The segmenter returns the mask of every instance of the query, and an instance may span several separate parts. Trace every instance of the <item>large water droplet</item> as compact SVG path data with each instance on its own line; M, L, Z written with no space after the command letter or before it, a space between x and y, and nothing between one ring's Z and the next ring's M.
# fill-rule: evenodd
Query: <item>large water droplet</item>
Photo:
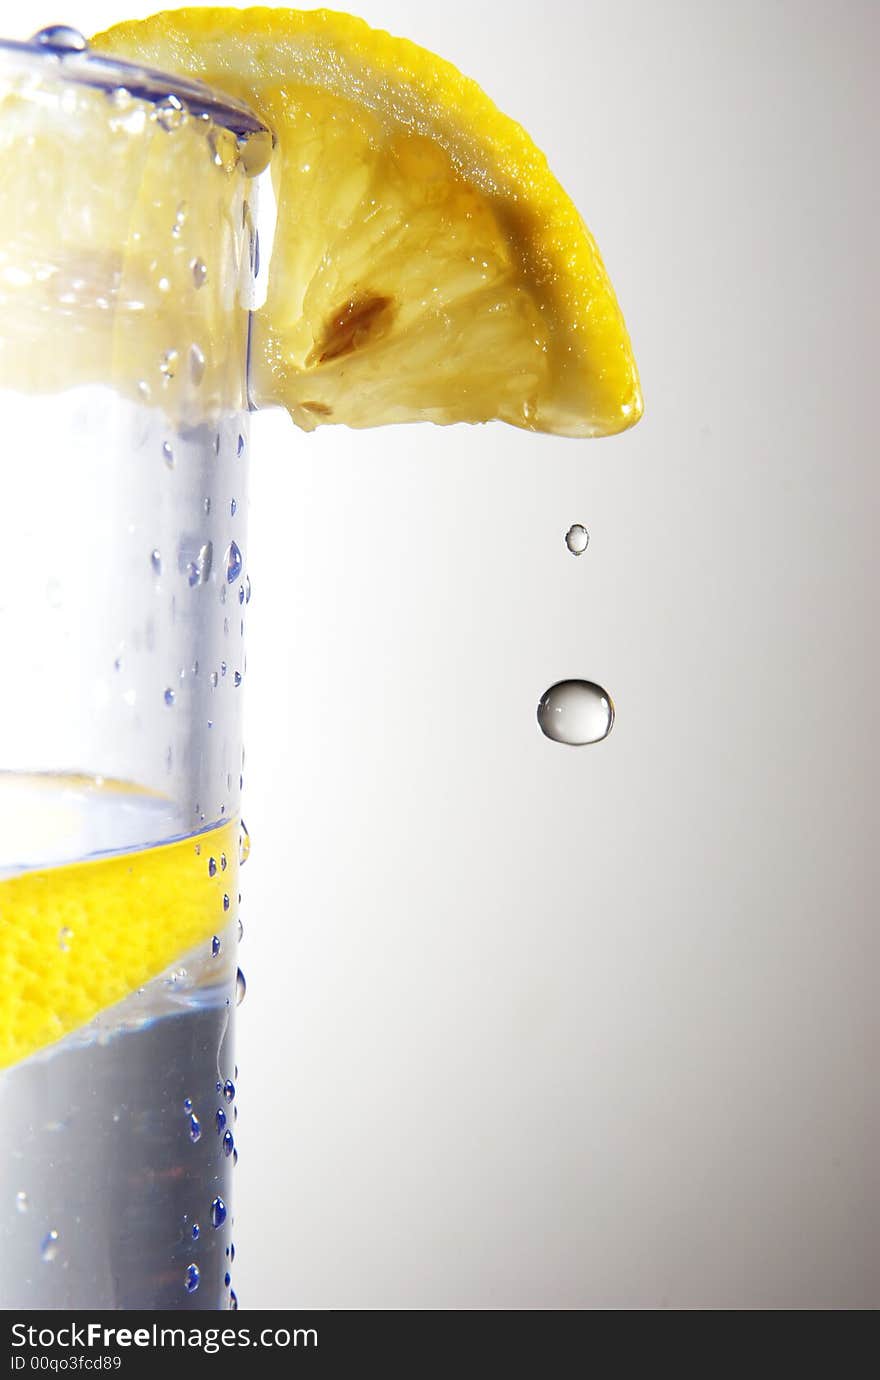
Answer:
M44 47L66 52L81 52L86 50L88 46L87 41L83 34L71 26L63 25L52 25L42 29L33 36L32 42Z
M582 524L576 523L571 526L566 534L565 539L568 550L573 554L578 556L586 550L589 542L589 533Z
M227 1157L231 1155L234 1149L234 1138L230 1130L226 1130L223 1136L222 1142L222 1146L224 1153Z
M227 1209L223 1199L219 1197L215 1197L212 1202L211 1209L211 1216L212 1224L215 1229L221 1227L226 1220L227 1216Z
M223 1095L227 1103L232 1102L235 1096L235 1085L231 1079L226 1079L223 1085Z
M51 1229L44 1237L41 1243L40 1252L41 1259L45 1262L51 1262L56 1259L59 1249L60 1236L57 1230Z
M245 977L240 967L237 969L236 982L236 1005L239 1006L245 998L247 986Z
M198 1289L200 1281L200 1271L196 1264L192 1263L187 1266L184 1276L184 1288L189 1293L193 1293Z
M240 576L243 563L241 551L235 541L231 542L226 555L226 564L227 582L232 583Z
M585 680L565 680L552 685L541 698L537 712L538 723L545 736L559 743L579 746L599 742L608 735L614 723L614 707L611 698L601 686Z

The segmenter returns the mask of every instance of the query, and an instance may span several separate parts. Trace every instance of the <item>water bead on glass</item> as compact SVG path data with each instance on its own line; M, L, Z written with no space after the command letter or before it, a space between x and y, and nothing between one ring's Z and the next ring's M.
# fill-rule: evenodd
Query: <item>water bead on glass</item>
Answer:
M559 743L574 746L583 746L601 741L610 733L614 720L614 707L610 696L601 686L586 680L571 679L556 683L545 692L538 705L537 718L541 730L547 738Z

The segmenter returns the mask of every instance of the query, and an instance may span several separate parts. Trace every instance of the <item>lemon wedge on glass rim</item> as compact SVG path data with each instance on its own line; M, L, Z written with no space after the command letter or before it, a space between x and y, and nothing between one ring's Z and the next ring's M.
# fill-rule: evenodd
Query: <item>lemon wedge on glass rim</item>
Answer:
M253 395L258 405L283 404L304 428L334 422L356 427L422 420L446 423L500 419L526 429L581 437L617 433L636 423L643 409L637 370L622 315L593 239L578 212L521 126L500 112L475 83L424 48L374 29L349 15L323 10L185 8L114 26L91 40L95 50L204 81L223 93L243 100L269 125L277 140L272 172L278 212L266 300L255 316L251 358Z

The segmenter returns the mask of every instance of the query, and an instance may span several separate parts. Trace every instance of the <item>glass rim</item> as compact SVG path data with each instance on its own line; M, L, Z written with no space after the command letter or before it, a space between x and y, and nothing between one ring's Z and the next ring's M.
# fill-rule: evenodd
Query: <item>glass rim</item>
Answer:
M218 92L200 80L166 72L99 53L88 49L65 49L38 42L0 39L0 64L15 63L51 74L52 78L105 91L108 96L122 89L133 98L154 104L173 98L193 117L209 119L231 131L240 140L258 134L273 134L267 125L243 102Z

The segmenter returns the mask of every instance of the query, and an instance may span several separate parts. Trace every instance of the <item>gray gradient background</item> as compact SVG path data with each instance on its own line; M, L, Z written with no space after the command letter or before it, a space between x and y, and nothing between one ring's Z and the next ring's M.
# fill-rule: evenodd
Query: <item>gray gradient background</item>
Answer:
M243 1305L385 1308L854 1308L880 1305L880 1148L877 1075L876 608L876 68L879 10L873 3L493 3L360 0L360 14L448 55L529 128L596 233L628 320L642 371L647 416L633 433L603 442L554 441L499 428L296 434L279 414L255 419L245 812L255 845L243 879L248 999L242 1009L236 1284ZM541 739L534 708L549 682L576 674L601 681L615 698L618 720L606 744L572 751ZM127 7L71 2L64 17L40 4L33 22L63 17L91 30ZM589 552L575 561L562 542L572 520L590 528Z

